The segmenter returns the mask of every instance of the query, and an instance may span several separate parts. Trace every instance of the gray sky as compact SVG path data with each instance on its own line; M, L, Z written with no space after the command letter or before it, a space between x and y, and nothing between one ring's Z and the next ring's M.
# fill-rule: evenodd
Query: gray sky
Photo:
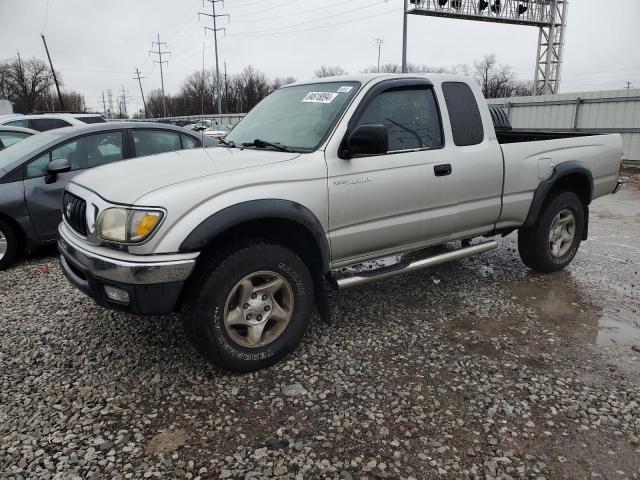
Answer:
M101 110L100 93L110 88L115 92L124 85L134 105L141 107L138 84L132 77L136 65L147 78L142 81L145 92L160 87L159 69L147 52L158 33L172 53L165 71L165 88L171 92L176 92L185 76L201 68L204 42L206 67L214 66L213 37L209 31L204 36L204 25L213 26L204 17L198 22L197 11L210 12L209 3L204 9L200 0L0 0L0 60L15 56L17 50L25 57L46 57L39 35L44 29L56 69L61 71L66 86L84 93L89 107ZM352 74L377 61L376 37L383 38L382 62L401 63L402 0L322 0L312 3L300 0L227 0L217 5L220 13L228 13L232 20L218 19L227 32L219 38L221 65L226 61L228 73L235 73L250 64L272 77L294 76L299 79L310 78L319 64L339 65ZM561 92L624 88L627 80L640 88L640 27L640 0L571 0ZM501 63L509 63L523 80L533 78L538 33L536 28L409 16L409 62L444 67L460 64L471 64L485 53L495 53Z

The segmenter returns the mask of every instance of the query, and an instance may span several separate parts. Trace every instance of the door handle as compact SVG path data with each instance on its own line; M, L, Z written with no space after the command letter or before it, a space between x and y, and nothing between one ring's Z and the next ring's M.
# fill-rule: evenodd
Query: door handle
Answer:
M434 170L435 176L446 176L451 174L452 172L452 168L451 164L443 164L439 165L434 165Z

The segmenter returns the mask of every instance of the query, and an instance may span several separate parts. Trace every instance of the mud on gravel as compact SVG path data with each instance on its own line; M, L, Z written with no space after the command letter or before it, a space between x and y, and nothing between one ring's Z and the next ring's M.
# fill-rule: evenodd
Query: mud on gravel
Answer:
M186 342L179 317L142 318L104 310L67 284L58 267L54 250L46 250L0 273L0 477L13 479L268 478L316 479L545 478L640 479L640 186L631 182L617 195L593 203L589 238L567 271L545 276L528 272L518 259L515 233L501 240L498 250L475 258L332 295L334 324L327 325L316 319L299 349L280 364L248 376L225 373L205 364Z

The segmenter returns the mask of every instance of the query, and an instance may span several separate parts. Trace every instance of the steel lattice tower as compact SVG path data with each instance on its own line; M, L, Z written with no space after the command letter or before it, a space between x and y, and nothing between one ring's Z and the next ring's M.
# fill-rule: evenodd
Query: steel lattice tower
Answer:
M568 0L405 0L405 13L410 14L509 24L539 27L539 38L534 81L536 94L556 94L559 88L565 36ZM403 52L403 63L406 63L406 52Z

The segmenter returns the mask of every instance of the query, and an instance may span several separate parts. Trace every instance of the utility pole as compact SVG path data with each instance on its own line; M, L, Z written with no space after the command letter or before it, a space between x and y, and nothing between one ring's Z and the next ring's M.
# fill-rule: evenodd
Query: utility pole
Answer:
M63 111L65 110L63 99L60 90L59 83L57 79L55 71L53 66L48 48L44 34L41 35L49 62L56 88L60 104Z
M380 66L381 50L384 40L380 38L376 38L375 40L378 48L378 53L377 68L377 72L380 73Z
M101 92L102 96L103 110L105 118L109 118L108 117L106 105L105 96L104 91Z
M403 32L402 67L402 73L407 73L407 39L408 17L408 8L409 0L404 0L403 25Z
M167 60L162 60L162 55L169 55L172 53L169 51L162 51L162 45L166 46L166 42L160 42L160 37L158 33L158 42L152 42L152 45L157 45L158 51L150 50L149 55L153 54L158 55L158 60L154 60L154 63L158 63L160 65L161 81L162 90L163 112L163 116L167 118L166 103L163 76L163 63L169 64Z
M136 73L136 77L133 79L137 79L139 84L145 114L145 118L148 118L148 114L143 91L141 83L141 79L147 78L145 77L141 77L139 71L137 67L135 67Z
M632 83L628 81L624 83L628 84L627 85L626 89L629 90L631 87Z
M212 12L211 14L199 12L197 16L203 15L211 17L213 21L214 28L205 27L205 36L207 30L213 30L214 38L216 77L216 88L217 102L218 114L222 114L222 98L220 90L220 83L219 60L218 54L217 31L226 31L226 28L217 28L217 17L226 17L230 20L230 15L226 14L216 14L215 5L216 3L223 2L223 0L207 0L212 5Z

